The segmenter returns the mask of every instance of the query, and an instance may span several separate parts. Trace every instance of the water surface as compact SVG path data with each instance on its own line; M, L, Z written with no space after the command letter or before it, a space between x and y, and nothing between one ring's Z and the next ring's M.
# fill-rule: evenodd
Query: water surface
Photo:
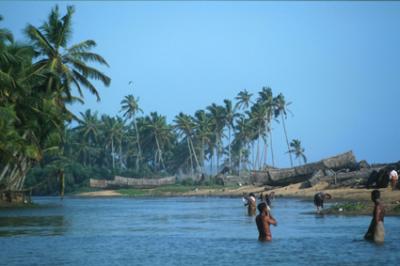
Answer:
M66 198L62 202L57 198L35 198L36 203L41 204L41 208L8 210L0 210L0 249L1 265L179 265L264 265L272 263L274 265L319 265L323 264L328 265L397 265L400 260L400 217L385 217L386 243L380 246L363 241L362 237L370 223L370 217L317 216L305 213L314 210L312 203L291 199L278 199L274 202L273 213L278 222L278 226L272 228L273 239L272 243L258 243L257 238L258 234L253 217L248 217L240 199L234 198L195 197L191 198L147 198L143 199L125 198Z

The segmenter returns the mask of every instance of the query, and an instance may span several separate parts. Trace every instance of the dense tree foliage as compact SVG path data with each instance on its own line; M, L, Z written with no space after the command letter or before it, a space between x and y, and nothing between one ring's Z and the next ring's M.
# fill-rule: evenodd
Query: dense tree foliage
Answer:
M82 101L82 99L72 95L72 91L75 87L81 95L83 87L99 97L96 89L90 81L91 79L99 80L107 87L110 83L110 78L95 68L86 63L94 62L107 65L106 61L99 55L90 51L97 44L91 40L84 41L75 45L69 46L69 41L71 37L71 19L75 8L68 6L66 15L61 16L57 6L51 11L47 20L39 28L29 24L25 30L28 41L25 45L14 41L12 33L6 29L0 29L0 129L2 133L0 141L0 187L4 189L17 190L23 188L26 175L33 165L46 162L45 157L58 155L56 162L57 173L63 173L62 157L65 139L65 126L75 117L68 109L68 105L76 101Z

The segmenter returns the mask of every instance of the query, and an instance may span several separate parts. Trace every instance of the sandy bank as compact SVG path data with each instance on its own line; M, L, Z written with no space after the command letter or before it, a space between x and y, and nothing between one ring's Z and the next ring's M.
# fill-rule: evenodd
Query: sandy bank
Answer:
M110 197L121 196L123 195L116 190L103 190L101 191L86 192L78 194L78 196L91 197Z

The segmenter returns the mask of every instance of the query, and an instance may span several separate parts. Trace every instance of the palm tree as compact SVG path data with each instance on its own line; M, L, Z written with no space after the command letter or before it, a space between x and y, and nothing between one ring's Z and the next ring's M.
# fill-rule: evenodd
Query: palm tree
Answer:
M217 157L217 171L219 171L219 166L220 156L222 153L222 144L223 130L225 126L225 118L224 116L225 110L223 106L215 105L217 104L213 103L205 109L209 111L211 119L213 126L214 137L215 143L215 148L216 152L215 153Z
M180 136L182 136L186 138L191 166L191 171L192 175L194 173L193 168L193 160L192 158L193 156L196 164L196 169L200 169L200 167L192 139L193 139L194 132L196 125L194 122L192 117L181 112L176 117L174 121L175 123L175 127L177 130Z
M283 94L281 92L279 95L274 98L274 106L275 108L274 113L275 117L279 117L280 116L282 123L283 128L284 130L285 138L288 149L289 150L290 150L289 143L285 121L287 117L287 111L289 111L287 108L287 106L291 104L291 102L287 103L286 102ZM293 167L293 162L292 158L291 153L289 153L290 163L291 163L291 167Z
M273 167L275 165L272 138L272 119L274 110L273 103L274 105L273 98L272 89L269 87L263 87L261 91L259 93L259 97L256 102L262 105L266 108L265 118L265 132L269 133L270 141L271 155L272 163ZM265 140L265 151L267 151L267 143ZM266 157L266 152L265 154L265 159Z
M243 161L243 155L245 150L251 139L253 132L252 127L251 120L247 118L243 115L239 115L237 119L236 120L235 132L234 145L235 143L238 150L238 165L237 169L239 174L240 174L242 161Z
M65 95L67 99L71 100L71 94L72 84L76 87L81 97L83 97L81 86L86 88L100 100L100 97L97 90L90 80L91 79L98 80L106 86L109 87L111 79L97 69L87 65L87 62L93 62L108 66L106 61L102 56L89 51L97 44L92 40L87 40L71 46L67 46L72 36L71 20L74 12L74 6L67 6L67 14L61 17L59 12L58 5L51 10L47 21L43 23L39 28L29 24L24 31L38 54L38 60L34 65L35 73L43 73L48 76L46 84L47 91L56 91L61 95Z
M206 145L211 146L212 128L212 123L210 115L208 115L204 110L200 110L195 113L195 117L194 121L196 125L195 127L196 129L195 136L199 139L200 147L200 161L201 165L203 168L203 173L205 172L204 165L205 155ZM211 171L212 173L212 168Z
M150 136L155 142L156 150L154 154L154 163L156 168L161 164L162 168L165 169L165 165L163 155L163 148L170 142L171 138L171 130L170 126L166 122L166 117L158 114L157 112L151 112L150 115L145 117L145 129L149 129Z
M225 123L228 129L228 155L229 169L232 169L231 150L231 133L234 127L234 120L238 115L232 107L232 103L230 100L226 99L224 99L225 108L224 111L224 117Z
M136 118L136 114L139 112L143 113L142 109L140 109L138 103L140 98L136 98L132 95L127 95L121 102L121 111L125 113L122 115L128 119L132 119L134 127L134 129L136 133L136 141L137 145L138 153L136 157L136 171L138 171L142 155L141 147L140 142L140 138L139 131L137 125Z
M239 92L237 96L235 98L237 101L235 105L235 109L237 108L240 110L245 110L250 107L248 106L252 103L251 98L253 94L249 93L246 89L244 90Z
M296 139L293 139L290 144L290 148L291 147L288 152L289 153L294 153L295 157L299 160L299 165L300 163L300 159L302 159L304 164L307 162L307 159L304 153L306 149L302 148L300 140Z
M267 113L267 109L266 106L259 103L255 103L251 108L251 111L247 111L246 113L250 119L251 123L254 133L251 140L254 143L257 139L257 149L255 162L253 159L253 168L257 168L257 164L259 169L260 167L261 169L260 152L260 139L264 139L265 137L266 120L265 119Z
M118 157L121 163L121 155L122 157L121 150L121 142L122 142L124 126L123 121L121 118L117 117L116 118L107 116L108 115L103 115L101 119L102 121L102 131L104 135L106 143L105 143L107 148L108 146L111 150L110 153L112 161L112 168L114 169L116 168L115 159ZM120 149L119 150L119 154L117 156L116 148Z

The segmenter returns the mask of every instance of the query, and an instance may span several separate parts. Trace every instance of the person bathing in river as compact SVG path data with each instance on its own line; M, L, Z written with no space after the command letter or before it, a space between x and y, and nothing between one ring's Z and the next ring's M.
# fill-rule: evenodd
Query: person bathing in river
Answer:
M317 213L321 213L320 212L323 208L324 200L326 199L330 199L333 197L328 193L323 192L319 192L315 194L314 199L314 203L317 208Z
M277 225L277 221L273 218L271 214L268 210L267 207L267 203L263 202L257 205L257 207L259 211L259 215L257 215L256 219L256 223L259 234L258 240L261 241L271 241L272 239L272 235L270 230L270 226L271 224L276 226Z
M373 216L369 227L367 232L363 238L370 241L374 241L376 243L383 243L384 241L384 220L385 210L383 205L380 200L380 191L378 190L373 190L371 193L371 199L374 203L375 204L373 212Z
M256 197L254 193L250 193L248 197L244 197L245 202L245 206L247 206L248 210L248 215L251 216L255 215L256 213Z

